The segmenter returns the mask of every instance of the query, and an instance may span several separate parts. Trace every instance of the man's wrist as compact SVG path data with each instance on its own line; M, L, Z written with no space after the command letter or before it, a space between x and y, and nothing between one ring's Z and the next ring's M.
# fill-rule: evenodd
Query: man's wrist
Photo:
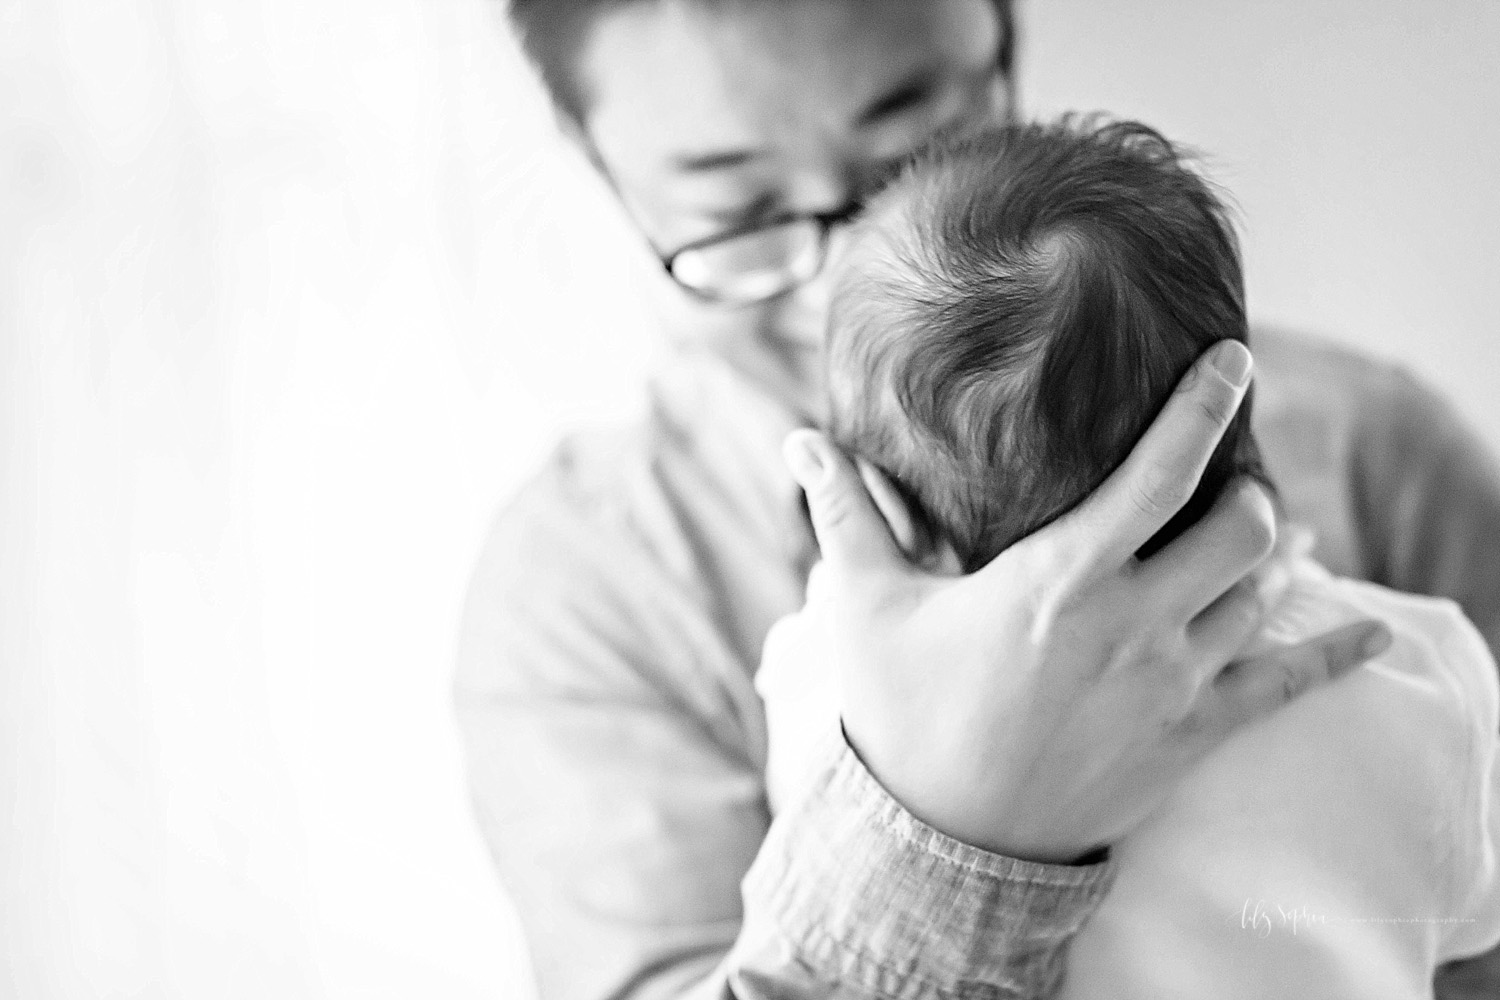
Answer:
M837 982L868 983L878 996L897 978L915 978L956 994L965 982L993 982L1016 996L1047 995L1060 972L1064 947L1102 900L1114 871L1110 861L1081 865L1044 864L991 852L952 837L924 823L890 795L844 741L831 731L817 763L818 777L782 809L743 885L746 925L769 923L767 931L796 949L800 961Z
M1071 844L1065 839L1049 841L1034 837L1020 837L996 830L996 823L986 818L972 815L974 803L983 797L969 789L956 789L952 798L965 807L958 810L943 810L932 805L932 799L938 791L932 781L925 782L924 795L906 794L886 781L852 737L841 719L840 729L847 752L854 757L871 781L877 783L883 792L921 823L946 836L981 851L992 854L1042 865L1071 867L1103 864L1108 858L1108 844Z

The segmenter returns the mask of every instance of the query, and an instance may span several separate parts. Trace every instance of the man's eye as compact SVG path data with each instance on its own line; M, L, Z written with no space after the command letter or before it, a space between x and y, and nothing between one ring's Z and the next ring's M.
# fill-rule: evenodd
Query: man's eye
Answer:
M717 229L736 229L751 225L764 220L776 213L777 199L771 195L762 195L750 201L721 206L702 206L694 210L694 214L705 223Z
M918 109L932 100L937 88L932 81L921 81L907 86L888 96L873 108L866 112L866 119L871 122L878 122L898 117Z

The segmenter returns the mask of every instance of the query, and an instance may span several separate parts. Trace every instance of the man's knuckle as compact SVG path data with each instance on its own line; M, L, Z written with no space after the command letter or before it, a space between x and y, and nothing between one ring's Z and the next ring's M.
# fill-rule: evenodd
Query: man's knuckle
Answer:
M1152 517L1159 517L1172 514L1186 502L1190 495L1190 491L1183 479L1162 466L1152 466L1146 470L1133 494L1135 505L1141 514Z
M1329 642L1323 644L1316 659L1320 679L1331 678L1356 657L1356 652L1347 642Z
M1144 485L1133 489L1130 493L1131 504L1133 513L1143 518L1156 518L1160 513L1163 506L1158 495Z
M1233 416L1236 407L1234 398L1227 394L1215 392L1216 393L1200 394L1196 399L1198 408L1210 425L1217 427L1227 424Z
M1196 740L1208 731L1215 721L1215 717L1205 705L1195 704L1193 708L1175 722L1174 731L1181 738L1187 740Z
M1177 720L1184 719L1192 715L1199 699L1200 688L1189 671L1183 670L1177 672L1167 686L1164 708L1170 717Z
M1176 391L1180 394L1185 394L1191 391L1197 384L1201 376L1202 364L1194 364L1183 376L1179 381L1176 387Z
M1174 677L1178 672L1180 657L1173 643L1154 630L1149 630L1142 633L1133 644L1136 656L1139 661L1148 664L1154 669L1168 677Z
M1170 666L1172 691L1177 714L1185 716L1191 713L1201 698L1203 684L1197 664L1190 661L1185 648L1179 648L1171 655Z
M1165 717L1175 719L1186 715L1198 695L1198 686L1191 663L1187 660L1185 644L1151 630L1144 630L1118 642L1116 647L1122 667L1149 678L1159 712Z

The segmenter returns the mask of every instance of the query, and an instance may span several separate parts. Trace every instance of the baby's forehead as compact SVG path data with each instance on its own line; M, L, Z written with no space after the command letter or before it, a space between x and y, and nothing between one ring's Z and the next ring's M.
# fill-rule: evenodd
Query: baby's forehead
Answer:
M871 413L884 412L887 427L902 425L887 368L910 348L912 339L923 336L922 304L942 297L941 280L921 246L920 221L921 200L900 184L876 197L849 230L846 244L839 254L832 285L833 299L828 328L827 376L835 407L857 405Z
M880 284L897 277L902 270L909 270L918 237L920 201L911 185L898 181L870 200L859 217L850 228L846 245L841 256L836 284Z
M921 218L923 208L931 211L933 179L929 172L910 169L869 198L855 226L856 231L864 233L876 239L893 240L911 231Z

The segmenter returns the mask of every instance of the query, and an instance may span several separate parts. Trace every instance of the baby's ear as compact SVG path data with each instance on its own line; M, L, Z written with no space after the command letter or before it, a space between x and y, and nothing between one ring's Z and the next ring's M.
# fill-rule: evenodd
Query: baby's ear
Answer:
M899 490L883 472L863 458L856 458L856 464L867 491L884 519L897 545L910 562L927 571L944 575L959 575L962 571L962 563L952 545L935 534L922 516L902 496Z
M856 466L867 491L885 521L896 544L910 560L919 546L917 521L912 515L911 510L889 478L878 468L862 457L855 457Z

